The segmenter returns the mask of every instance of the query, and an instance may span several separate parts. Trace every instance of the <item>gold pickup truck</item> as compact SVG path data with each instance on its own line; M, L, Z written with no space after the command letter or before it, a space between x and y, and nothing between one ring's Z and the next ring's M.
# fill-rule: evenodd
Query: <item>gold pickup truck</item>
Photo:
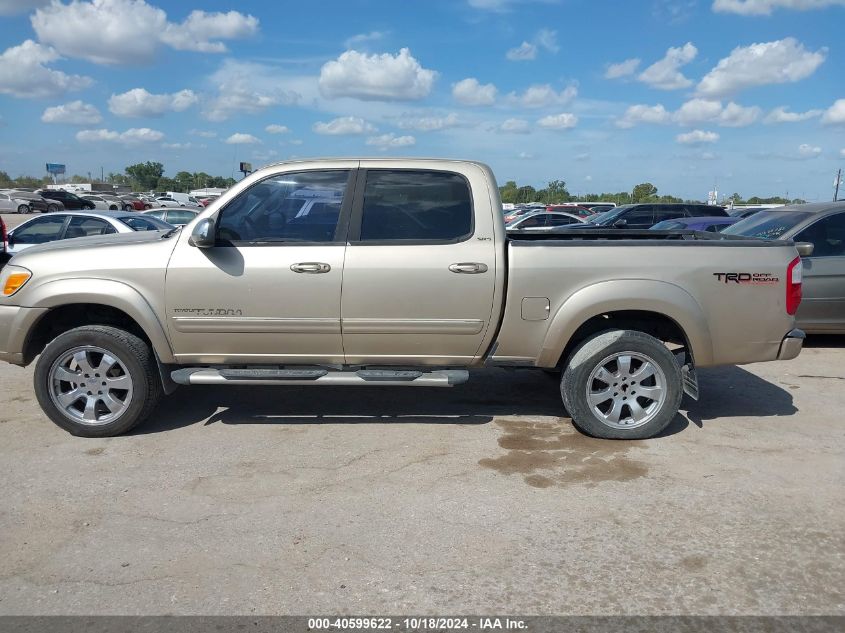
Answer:
M588 229L508 238L496 181L489 167L472 161L405 159L335 159L286 162L265 167L234 186L183 229L82 238L34 247L14 257L0 276L0 359L23 366L37 358L33 383L41 407L56 424L76 435L96 438L125 432L147 417L160 398L182 384L443 387L465 383L474 367L501 366L560 371L563 405L582 431L602 438L646 438L661 432L676 414L684 391L697 398L695 367L792 359L800 353L804 333L792 328L801 293L801 261L793 242L724 237L710 233Z

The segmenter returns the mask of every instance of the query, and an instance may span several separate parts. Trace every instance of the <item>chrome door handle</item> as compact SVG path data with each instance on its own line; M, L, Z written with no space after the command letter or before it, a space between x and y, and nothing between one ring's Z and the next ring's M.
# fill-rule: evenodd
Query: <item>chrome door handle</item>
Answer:
M488 266L482 263L456 263L449 266L449 270L452 272L462 274L477 274L487 272Z
M315 262L305 262L301 263L291 264L290 269L294 272L298 273L315 274L327 273L331 270L331 266L327 263Z

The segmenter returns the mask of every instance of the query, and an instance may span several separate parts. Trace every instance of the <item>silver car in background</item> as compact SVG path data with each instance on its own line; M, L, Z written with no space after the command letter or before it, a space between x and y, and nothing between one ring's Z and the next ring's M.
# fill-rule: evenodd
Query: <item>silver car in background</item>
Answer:
M99 235L104 235L137 231L167 231L176 227L153 217L146 217L135 212L83 212L58 212L36 217L25 222L8 232L8 255L14 255L30 247L54 241Z
M774 240L789 240L814 244L811 255L803 257L803 297L796 316L796 326L809 333L845 333L845 201L794 205L761 210L725 229L721 233Z
M506 228L509 233L515 232L518 233L526 232L530 233L539 232L550 232L556 229L574 224L582 224L586 221L578 216L570 213L562 212L554 212L538 211L518 218L507 225Z

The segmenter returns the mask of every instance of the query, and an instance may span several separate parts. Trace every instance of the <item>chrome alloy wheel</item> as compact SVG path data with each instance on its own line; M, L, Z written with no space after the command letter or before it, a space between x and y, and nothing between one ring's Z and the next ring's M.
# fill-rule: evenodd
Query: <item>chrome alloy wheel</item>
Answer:
M603 359L591 372L586 385L587 400L594 415L607 426L618 429L629 429L638 427L647 423L657 415L665 401L667 390L667 381L663 371L654 360L643 354L632 352L617 352Z
M133 392L133 382L124 363L113 353L95 346L80 346L67 351L54 362L48 374L50 396L57 408L72 421L88 425L100 425L109 423L124 413L131 403Z

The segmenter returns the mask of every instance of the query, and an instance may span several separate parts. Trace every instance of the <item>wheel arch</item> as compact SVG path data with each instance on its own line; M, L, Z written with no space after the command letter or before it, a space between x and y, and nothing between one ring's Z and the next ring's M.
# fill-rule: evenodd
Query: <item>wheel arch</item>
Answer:
M578 344L595 333L609 329L630 329L648 333L665 342L673 342L683 345L699 365L711 364L713 354L710 330L703 310L696 300L683 288L666 282L649 280L617 280L591 285L576 292L564 302L554 316L548 329L536 365L543 367L555 367L561 365Z
M63 332L84 325L110 325L126 329L143 339L151 346L161 363L174 363L175 359L164 329L153 309L140 293L124 283L108 280L84 279L73 279L43 284L27 297L29 307L48 308L28 331L23 346L23 363L28 364L54 338Z

